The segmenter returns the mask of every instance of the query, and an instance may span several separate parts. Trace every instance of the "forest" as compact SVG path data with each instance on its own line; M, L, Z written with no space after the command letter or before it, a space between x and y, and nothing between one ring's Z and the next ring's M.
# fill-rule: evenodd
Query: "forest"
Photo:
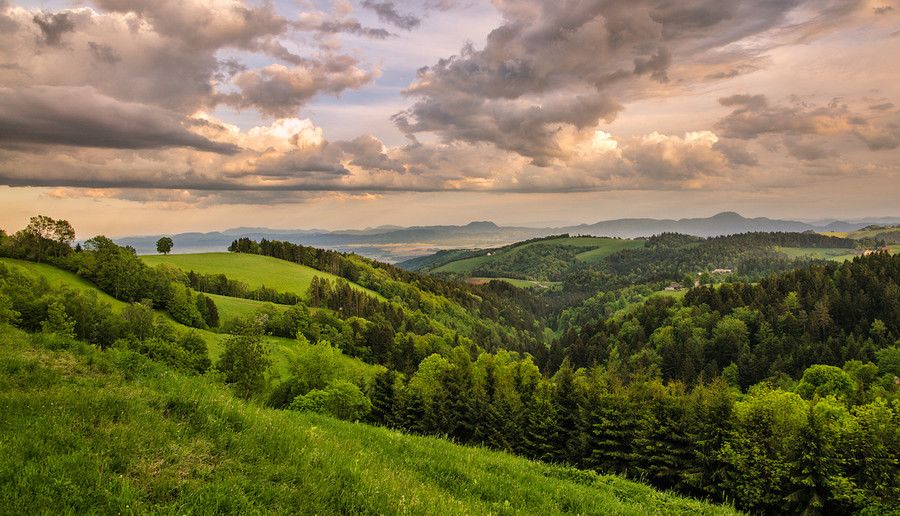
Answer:
M270 288L251 288L222 274L208 275L164 265L148 267L131 251L99 235L73 247L74 234L67 222L35 217L26 229L0 237L0 256L50 264L76 274L126 306L116 310L94 292L73 292L0 263L0 323L51 337L59 348L74 340L92 343L102 350L131 350L187 374L202 375L230 386L235 396L273 409L321 414L503 451L546 462L625 477L694 498L728 504L749 512L826 514L889 513L900 502L900 256L879 252L842 262L779 262L755 269L759 246L790 242L829 247L848 245L844 240L805 234L751 234L701 240L681 235L659 235L641 248L620 250L597 262L591 272L632 278L618 287L597 291L589 284L556 291L523 290L502 282L474 285L449 277L412 272L358 256L277 241L237 239L229 249L236 254L260 254L304 265L341 277L336 281L315 277L304 297ZM658 280L685 273L701 262L737 264L739 275L669 295L658 291ZM267 301L250 316L221 319L209 294ZM286 377L271 376L272 355L262 340L268 334L296 341ZM223 335L223 349L213 358L201 330ZM379 368L370 375L348 374L347 357Z

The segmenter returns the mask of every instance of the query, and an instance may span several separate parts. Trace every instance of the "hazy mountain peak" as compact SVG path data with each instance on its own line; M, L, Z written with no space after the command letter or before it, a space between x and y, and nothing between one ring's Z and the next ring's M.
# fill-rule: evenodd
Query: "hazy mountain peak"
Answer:
M744 217L738 213L733 211L727 211L716 214L709 218L712 220L716 220L720 221L725 220L749 220Z
M464 227L472 229L496 229L499 227L494 222L490 221L473 221L468 224Z

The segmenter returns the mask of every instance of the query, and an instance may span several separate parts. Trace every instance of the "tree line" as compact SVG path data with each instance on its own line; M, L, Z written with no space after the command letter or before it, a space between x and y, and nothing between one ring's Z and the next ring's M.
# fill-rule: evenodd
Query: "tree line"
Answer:
M741 387L745 388L765 379L776 379L781 375L795 377L814 364L840 365L849 360L872 361L876 352L900 339L900 256L878 253L843 263L824 263L769 277L758 283L739 283L697 287L687 292L682 300L669 296L653 296L611 316L601 317L568 328L562 336L553 342L545 355L535 355L540 365L553 372L566 358L577 368L618 361L626 368L631 361L649 362L659 369L664 380L678 380L690 384L727 373L735 375ZM601 314L607 311L598 303L590 306ZM620 307L612 297L607 302ZM568 317L582 317L581 312Z
M69 222L44 216L32 217L27 227L13 235L0 237L0 256L48 263L83 277L114 298L129 303L144 302L153 308L167 310L177 322L200 329L218 326L218 311L213 300L192 290L180 270L164 266L150 268L136 254L133 248L119 246L105 236L96 236L72 248L75 234Z

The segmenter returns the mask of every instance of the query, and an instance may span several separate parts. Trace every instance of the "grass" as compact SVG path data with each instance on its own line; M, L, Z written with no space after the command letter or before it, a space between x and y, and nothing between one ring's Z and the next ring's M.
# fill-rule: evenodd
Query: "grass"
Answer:
M562 284L561 282L548 281L526 280L513 278L497 277L472 277L467 280L474 284L483 284L494 280L506 282L514 286L521 288L526 288L537 287L544 289L555 288Z
M97 351L93 346L74 344L69 350L51 351L32 341L28 335L6 328L0 330L0 507L9 514L165 513L320 514L735 514L731 509L675 496L614 476L605 476L544 464L479 448L458 446L441 439L409 436L384 429L309 414L265 409L236 400L229 391L208 378L183 376L125 350Z
M610 239L601 239L605 241L600 243L598 247L592 250L581 253L575 257L580 261L590 263L598 262L610 255L623 250L643 247L644 241L632 240Z
M463 259L450 262L434 269L433 272L445 272L466 275L481 265L497 257L509 254L534 245L548 245L583 248L584 251L576 255L576 260L591 263L598 262L610 255L621 250L641 247L645 244L642 240L628 240L603 237L569 237L540 240L521 245L515 245L485 252L491 252L492 256L482 255Z
M482 264L490 260L493 256L482 255L451 262L434 269L433 272L445 272L466 275Z
M95 290L99 300L110 304L114 311L119 311L128 304L120 301L96 288L92 283L77 275L48 264L39 263L9 258L0 258L0 263L12 267L22 270L33 277L44 277L51 286L55 288L65 287L73 290L86 291Z
M252 315L259 309L268 305L273 306L280 311L286 310L287 306L247 299L224 296L212 294L203 294L213 299L216 304L221 321L233 318L244 318Z
M43 276L52 287L95 291L99 299L110 304L115 312L121 311L127 304L104 293L91 283L77 275L50 265L6 258L0 258L0 264L19 268L34 276ZM286 379L289 375L291 359L303 351L303 345L296 340L270 336L266 336L263 341L267 347L272 363L269 373L270 378ZM224 345L228 335L206 330L191 328L174 321L166 312L157 311L158 315L170 323L181 333L192 331L198 333L206 341L211 360L215 363L224 350ZM222 321L230 317L248 315L266 303L256 301L212 295L215 301ZM343 357L345 369L358 371L361 376L372 377L379 368L350 357Z
M223 274L230 279L243 282L253 288L264 286L283 292L291 292L304 297L314 276L333 281L340 279L338 276L317 270L313 268L267 256L238 253L198 253L196 254L162 255L147 255L140 257L149 265L154 266L165 263L180 268L186 272L191 270L205 274ZM382 296L373 291L352 283L352 287L383 300Z
M812 258L825 260L842 261L852 259L860 254L855 249L839 248L805 248L775 247L777 251L792 258Z

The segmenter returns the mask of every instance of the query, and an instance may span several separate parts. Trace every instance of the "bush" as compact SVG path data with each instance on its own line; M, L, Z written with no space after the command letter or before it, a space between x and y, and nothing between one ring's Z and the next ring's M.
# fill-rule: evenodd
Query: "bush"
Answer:
M304 395L296 397L289 407L294 410L314 412L331 416L348 421L356 421L364 419L369 413L372 407L369 400L357 385L343 380L335 380L324 389L315 389Z

